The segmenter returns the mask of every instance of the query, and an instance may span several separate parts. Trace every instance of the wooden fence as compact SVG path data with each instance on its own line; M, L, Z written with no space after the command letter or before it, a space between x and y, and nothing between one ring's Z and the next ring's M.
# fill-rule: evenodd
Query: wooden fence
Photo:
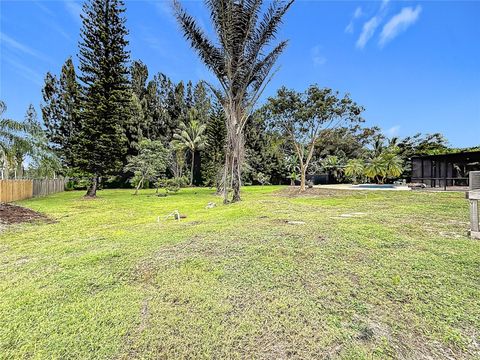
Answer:
M0 202L9 202L19 200L27 199L33 197L33 180L0 180Z
M45 179L41 180L0 180L0 202L9 202L26 199L34 197L47 196L47 195L64 191L65 185L67 181L66 179Z
M33 197L38 197L45 196L56 193L64 191L67 180L62 178L58 179L51 179L33 180Z

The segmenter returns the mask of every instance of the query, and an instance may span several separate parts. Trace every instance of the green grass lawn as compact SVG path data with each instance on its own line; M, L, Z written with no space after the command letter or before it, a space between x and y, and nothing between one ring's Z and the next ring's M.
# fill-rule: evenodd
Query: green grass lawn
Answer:
M468 205L462 193L400 192L345 192L323 191L314 196L290 197L278 187L248 187L241 203L205 210L207 202L222 202L209 189L183 189L177 194L163 199L146 190L136 197L128 190L102 190L97 200L83 200L81 192L68 192L20 203L46 214L57 222L16 226L0 236L0 358L76 359L241 358L253 359L312 358L366 359L405 358L480 358L480 242L467 239ZM162 219L176 209L188 217L178 222ZM306 224L289 225L284 220L304 221Z

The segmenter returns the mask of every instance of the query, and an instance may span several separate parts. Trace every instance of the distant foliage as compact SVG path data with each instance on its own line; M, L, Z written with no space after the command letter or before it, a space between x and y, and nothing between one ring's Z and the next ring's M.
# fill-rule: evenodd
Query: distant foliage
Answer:
M166 194L172 193L176 193L182 188L186 187L188 184L188 179L184 177L181 177L177 178L162 178L160 179L156 182L157 192L159 188L164 189Z
M402 174L403 170L403 161L401 157L396 153L394 148L390 148L385 150L381 153L367 160L365 167L365 175L373 180L378 183L383 184L387 178L398 178Z
M345 175L350 178L352 179L355 184L361 181L363 178L365 174L365 163L363 159L351 159L346 163L345 170Z
M168 151L160 141L152 141L147 139L140 141L138 149L138 154L134 156L130 156L124 169L126 171L135 174L131 180L135 187L135 195L137 194L139 189L144 185L145 181L149 181L153 183L163 176L167 167L168 155Z
M196 152L204 149L206 143L204 133L206 128L206 124L201 124L198 119L197 121L198 113L194 108L190 109L188 116L190 118L188 123L181 122L177 131L173 136L172 144L177 149L183 151L188 150L190 153L191 168L190 181L190 185L193 185L194 176L195 154Z
M283 87L279 89L276 96L269 98L266 107L271 127L280 133L289 140L299 161L300 175L300 188L304 192L306 184L306 175L313 157L316 144L322 134L329 130L347 126L356 125L364 120L360 117L364 108L355 103L347 93L342 98L338 92L327 88L320 88L316 85L311 85L306 91L300 92Z
M362 181L385 182L411 175L410 158L415 155L435 154L463 150L451 148L442 134L417 134L403 138L387 138L378 127L364 127L362 115L364 109L347 94L313 85L301 92L283 87L261 107L257 103L272 74L273 67L286 45L285 40L273 45L280 23L293 1L276 1L263 6L263 1L231 2L207 1L212 17L212 24L218 39L210 41L193 17L186 13L179 3L175 1L175 14L185 35L202 60L218 79L219 88L202 80L196 83L187 79L176 82L163 73L152 74L141 60L130 61L124 0L86 0L83 7L81 36L77 69L71 57L67 58L58 75L47 72L42 93L43 101L41 108L43 127L39 124L32 106L23 121L4 118L5 105L0 102L0 165L2 177L30 176L39 177L67 174L82 188L88 185L88 196L95 196L97 187L140 186L161 186L173 190L189 184L216 187L226 202L240 200L240 184L299 184L305 190L308 176L328 174L331 182ZM160 158L145 162L149 152L160 154Z
M7 108L4 102L0 100L0 179L19 178L29 177L48 176L54 177L59 170L59 162L56 156L50 151L45 133L37 117L37 113L32 104L28 108L23 121L19 121L11 119L5 118L4 114ZM28 168L24 169L27 158L29 161Z
M222 170L224 165L225 157L226 131L224 111L218 103L214 102L209 114L210 114L206 124L205 135L206 142L204 151L202 152L201 173L204 185L217 188L221 187Z
M321 168L331 176L335 182L340 183L344 180L345 166L346 166L345 162L345 158L334 155L328 155L325 159L321 160Z

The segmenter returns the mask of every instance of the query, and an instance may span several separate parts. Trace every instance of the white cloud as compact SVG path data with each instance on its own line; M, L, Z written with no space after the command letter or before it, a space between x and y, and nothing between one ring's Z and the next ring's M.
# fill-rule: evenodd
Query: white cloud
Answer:
M154 6L156 10L159 15L166 18L172 22L176 23L172 5L169 1L159 0L150 0L149 3L150 3Z
M400 126L401 125L396 125L386 130L386 133L389 138L395 137L399 134Z
M2 32L0 32L0 43L5 45L12 50L17 53L23 53L34 57L40 60L46 61L50 61L46 56L39 52L33 49L28 46L17 41L6 34Z
M374 34L376 30L376 29L379 25L381 19L377 16L373 16L369 21L365 22L363 26L362 31L356 43L356 47L362 49L364 48L367 43Z
M406 30L406 29L417 21L422 10L422 8L419 4L414 10L412 7L405 7L397 14L392 17L384 26L381 33L379 42L380 46L384 45L388 42L394 39L397 35Z
M56 23L52 21L48 22L46 22L47 24L47 26L49 26L57 33L64 37L66 40L71 41L72 41L72 38L69 33L66 32L61 26Z
M42 86L43 82L42 76L36 71L25 65L20 62L19 59L15 59L8 56L2 55L3 59L12 66L17 74L34 83L39 86Z
M140 26L141 34L140 38L147 44L149 48L158 52L161 56L165 56L168 55L168 47L164 40L162 36L160 36L154 32L152 32L150 28L145 27L142 25Z
M349 21L351 22L346 26L345 31L346 33L350 33L350 34L354 32L354 26L353 21Z
M327 61L326 57L321 53L321 46L317 45L318 46L314 46L311 50L312 60L315 66L319 66L324 65Z
M45 13L49 15L49 16L53 16L55 15L53 11L51 10L46 6L37 0L34 0L34 4L39 8Z
M357 7L355 11L353 16L354 18L358 18L362 16L363 14L362 8L360 6L358 7Z
M360 6L356 8L351 20L344 30L346 33L350 33L350 34L354 32L354 20L361 17L364 14L362 9Z
M382 0L381 6L381 10L385 9L390 1L391 0Z
M65 6L67 10L75 20L79 23L81 23L81 19L80 15L82 12L82 6L78 3L75 1L70 0L65 2Z

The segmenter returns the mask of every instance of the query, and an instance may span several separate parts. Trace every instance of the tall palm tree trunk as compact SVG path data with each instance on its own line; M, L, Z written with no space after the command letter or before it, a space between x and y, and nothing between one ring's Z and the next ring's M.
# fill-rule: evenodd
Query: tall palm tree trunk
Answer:
M223 191L224 199L224 203L229 203L228 194L230 188L233 193L231 202L236 202L241 201L240 189L241 187L241 173L244 154L243 137L243 129L239 128L240 121L236 121L241 118L241 110L237 109L231 109L227 108L226 112L227 126L227 143L225 159L225 165L223 178L224 182L224 187Z
M191 166L190 184L190 186L193 186L194 175L194 171L195 155L195 151L193 150L190 152L192 153Z
M232 166L232 189L233 191L232 202L236 202L241 201L240 191L241 185L241 162L238 150L237 148L236 151L234 155Z

